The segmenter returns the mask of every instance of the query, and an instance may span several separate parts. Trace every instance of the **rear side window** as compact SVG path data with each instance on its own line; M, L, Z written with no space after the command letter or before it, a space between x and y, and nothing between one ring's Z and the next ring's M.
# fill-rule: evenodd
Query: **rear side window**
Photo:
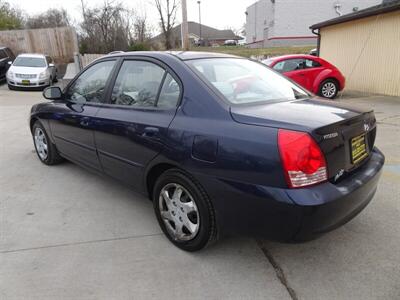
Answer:
M160 93L157 104L156 106L162 108L173 108L177 106L180 96L180 87L176 80L169 74L167 74L164 81L163 86Z
M309 59L307 59L305 60L306 68L314 68L319 67L322 65L316 61Z
M115 60L106 61L100 62L90 67L80 75L68 90L66 94L66 99L72 102L79 103L102 103L104 99L103 95L108 78L115 64Z
M112 92L111 103L118 105L124 105L136 107L152 107L171 108L176 106L180 95L180 87L173 77L161 67L151 62L145 61L130 60L124 61L118 75Z

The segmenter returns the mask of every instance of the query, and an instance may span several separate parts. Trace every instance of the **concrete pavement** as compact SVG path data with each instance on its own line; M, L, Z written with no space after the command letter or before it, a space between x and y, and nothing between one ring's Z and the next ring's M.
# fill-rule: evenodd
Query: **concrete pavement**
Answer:
M263 241L263 245L279 263L286 276L287 280L299 299L400 299L400 151L400 99L392 97L373 96L351 99L341 99L342 102L372 107L375 112L378 124L378 128L376 144L386 155L386 162L377 193L372 201L363 212L354 219L344 226L324 236L317 240L302 244L286 245L271 242Z
M355 219L343 227L315 241L303 244L288 245L247 238L234 238L223 240L203 252L191 254L178 250L162 235L153 213L151 203L113 180L96 176L71 163L48 167L40 163L35 154L27 123L27 117L31 104L41 101L41 92L10 92L2 85L0 91L0 187L0 299L224 299L396 299L400 298L400 158L398 154L400 143L400 99L388 98L359 98L341 100L374 107L379 124L377 144L386 154L387 162L377 195L370 205Z
M10 92L3 85L0 89L0 136L4 136L0 147L0 299L189 299L220 299L226 297L233 299L265 299L265 294L277 299L290 299L286 290L275 276L275 272L253 239L233 239L224 241L204 252L193 254L183 252L176 248L163 236L154 215L151 202L115 181L94 175L69 162L49 168L39 162L35 154L27 122L28 112L32 104L41 101L41 92Z

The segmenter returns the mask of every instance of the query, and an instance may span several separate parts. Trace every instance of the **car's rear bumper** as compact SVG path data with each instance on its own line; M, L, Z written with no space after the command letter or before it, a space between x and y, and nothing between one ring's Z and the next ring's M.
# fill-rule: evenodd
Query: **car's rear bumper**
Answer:
M234 182L197 174L196 176L204 186L212 199L216 212L218 226L222 234L241 234L261 236L282 241L295 241L313 239L324 233L339 227L353 218L370 202L375 193L384 162L384 155L375 147L367 162L353 173L337 183L328 182L310 187L298 189L284 189Z

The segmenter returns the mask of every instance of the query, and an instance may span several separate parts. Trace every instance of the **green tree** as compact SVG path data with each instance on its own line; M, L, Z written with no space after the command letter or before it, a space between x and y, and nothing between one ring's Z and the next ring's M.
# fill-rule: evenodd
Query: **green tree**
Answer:
M0 30L4 30L19 29L23 28L24 23L24 19L21 11L15 8L11 7L9 3L2 0L0 0Z

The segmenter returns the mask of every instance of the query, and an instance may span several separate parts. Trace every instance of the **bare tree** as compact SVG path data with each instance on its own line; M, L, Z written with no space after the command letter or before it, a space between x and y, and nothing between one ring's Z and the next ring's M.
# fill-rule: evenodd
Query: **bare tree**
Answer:
M228 26L224 28L226 29L224 30L230 30L237 36L241 36L245 35L242 33L245 33L245 29L244 27L238 28L236 28Z
M155 0L155 4L159 14L160 20L160 25L162 33L164 37L164 44L166 49L171 49L173 45L172 44L172 28L175 26L177 10L178 10L179 4L177 0Z
M102 5L94 8L87 8L82 0L83 21L80 25L82 34L80 35L81 49L83 52L102 53L107 53L116 50L127 50L133 39L133 25L132 18L134 12L125 8L118 2L105 0Z
M50 9L43 13L34 16L28 17L28 18L24 27L33 29L38 28L50 28L68 26L70 25L69 17L67 11L63 9Z
M148 24L147 17L146 13L139 15L140 14L136 15L136 16L133 27L134 27L134 36L135 42L142 43L143 43L150 38L150 28Z

